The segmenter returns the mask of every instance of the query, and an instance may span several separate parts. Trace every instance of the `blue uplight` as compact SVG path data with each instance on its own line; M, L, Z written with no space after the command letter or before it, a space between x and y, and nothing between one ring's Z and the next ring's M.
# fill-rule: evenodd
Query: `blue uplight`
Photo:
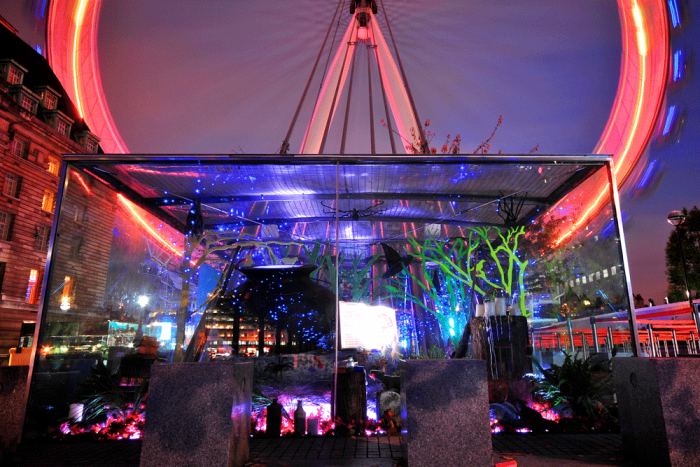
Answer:
M677 82L683 79L685 75L686 61L686 55L684 50L676 50L673 54L673 82Z
M677 28L681 23L679 6L677 0L667 0L669 11L669 16L670 16L673 28Z
M637 186L638 189L645 189L649 184L658 166L658 160L654 159L654 160L650 161L646 168L646 169L640 181Z
M676 105L671 105L668 109L665 122L662 133L662 136L667 136L670 132L677 118L678 114L678 109Z

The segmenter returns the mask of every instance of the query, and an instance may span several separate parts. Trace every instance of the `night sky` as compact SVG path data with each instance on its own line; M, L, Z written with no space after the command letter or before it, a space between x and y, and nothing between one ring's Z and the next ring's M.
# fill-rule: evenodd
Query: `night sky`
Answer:
M283 140L334 12L336 1L296 1L216 2L104 1L100 25L100 64L105 92L117 126L130 151L146 153L275 153ZM620 27L616 2L595 0L576 2L524 1L459 1L410 2L385 0L385 6L421 120L430 119L438 148L447 134L461 133L463 152L469 152L490 134L500 114L505 119L493 143L493 152L525 153L538 144L542 154L591 152L607 121L618 83L621 51ZM665 220L669 211L700 204L700 185L697 174L700 164L694 151L700 141L697 112L700 107L692 76L688 75L685 84L668 93L668 102L680 105L686 113L680 143L651 148L645 159L660 162L655 185L633 198L630 182L621 192L633 292L661 303L666 293L664 246L672 228ZM685 26L673 35L673 48L688 48L697 42L697 27ZM309 113L301 115L289 152L297 152ZM367 152L367 132L351 135L356 144L347 151ZM344 5L338 35L342 34L349 21L349 13ZM384 36L389 42L389 34L382 23Z
M336 0L259 1L104 0L100 17L99 46L101 77L111 112L124 141L132 153L275 153L281 145L337 4ZM383 0L421 120L431 119L431 129L438 134L433 144L440 147L447 133L461 134L463 152L468 153L489 136L500 114L504 121L493 142L492 152L526 153L538 143L542 154L592 152L608 119L619 79L621 44L617 3L609 0L587 0L572 2L493 0L410 2L403 0ZM632 180L622 190L621 197L633 291L661 303L666 292L664 245L673 228L665 221L669 211L700 204L699 160L696 152L700 144L700 98L691 65L685 81L668 92L667 101L683 109L684 122L678 143L651 146L644 160L656 160L660 169L648 190L632 195ZM691 51L700 41L697 23L686 15L683 26L672 34L672 48ZM351 142L346 152L368 153L368 131L354 132L351 125ZM297 152L311 110L304 109L292 137L290 153ZM337 37L341 37L350 19L345 1ZM0 4L0 13L12 20L12 7ZM379 9L379 22L386 40L391 41ZM313 86L308 101L313 102L319 86ZM375 129L381 130L380 115L375 114ZM338 152L335 145L326 153Z

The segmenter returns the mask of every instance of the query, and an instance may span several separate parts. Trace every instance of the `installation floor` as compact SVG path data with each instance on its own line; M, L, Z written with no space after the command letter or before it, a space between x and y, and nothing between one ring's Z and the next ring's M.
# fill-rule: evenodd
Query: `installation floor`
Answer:
M354 437L350 438L316 437L270 439L251 439L249 467L342 467L395 467L404 465L401 459L401 438L397 436L378 437ZM520 434L501 433L492 436L494 464L509 462L521 467L552 466L570 467L577 466L634 466L623 458L621 436L616 434ZM136 467L140 463L141 441L104 441L100 442L78 442L28 443L20 445L15 454L3 462L3 466L50 467L79 466L110 467Z

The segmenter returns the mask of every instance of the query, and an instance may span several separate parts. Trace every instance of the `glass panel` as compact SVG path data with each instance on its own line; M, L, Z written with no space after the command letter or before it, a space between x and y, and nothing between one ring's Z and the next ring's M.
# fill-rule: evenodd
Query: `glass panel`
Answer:
M580 332L593 348L590 317L598 318L599 344L604 350L609 327L619 352L629 353L627 285L614 213L607 196L591 210L587 204L610 182L602 159L492 157L484 158L274 158L127 161L123 162L77 162L68 168L66 187L59 207L30 405L32 428L40 431L68 416L69 403L79 400L103 370L119 390L135 396L153 361L202 361L256 358L256 410L259 415L274 397L291 413L301 397L304 410L330 422L331 386L336 388L338 416L347 420L349 380L364 371L374 374L367 386L368 416L379 419L388 406L374 403L379 389L398 388L399 358L456 356L487 359L491 380L520 381L529 368L529 348L544 363L554 341L559 349L569 347L567 318L571 320L576 349L584 347ZM336 360L336 296L340 318L339 346Z

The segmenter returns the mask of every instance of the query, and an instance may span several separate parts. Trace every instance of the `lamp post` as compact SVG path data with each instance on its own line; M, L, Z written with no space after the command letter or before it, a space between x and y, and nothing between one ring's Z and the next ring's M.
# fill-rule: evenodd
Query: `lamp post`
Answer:
M667 219L669 223L675 227L681 260L685 283L687 297L691 308L691 313L694 319L699 334L700 336L700 318L697 311L694 306L691 294L682 245L682 240L679 231L679 226L686 220L686 215L681 211L675 210L670 213Z

